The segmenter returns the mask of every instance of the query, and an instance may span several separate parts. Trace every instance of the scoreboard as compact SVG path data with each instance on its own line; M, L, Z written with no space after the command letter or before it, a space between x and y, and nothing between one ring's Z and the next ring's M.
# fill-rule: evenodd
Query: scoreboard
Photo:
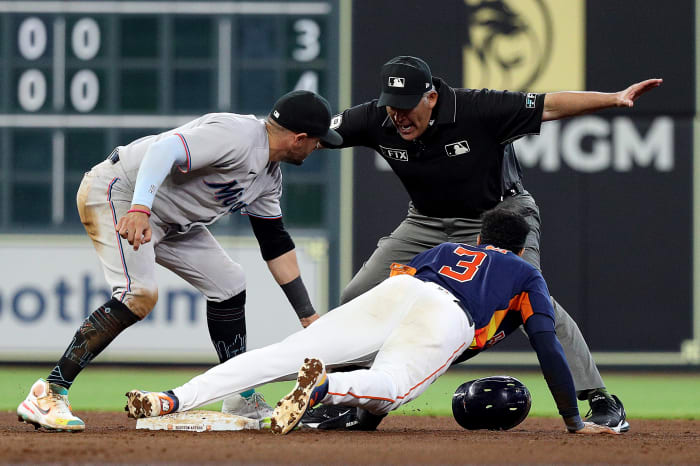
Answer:
M338 96L338 0L321 1L205 1L0 1L0 200L0 233L22 229L69 231L80 228L74 199L82 174L105 157L112 148L146 134L163 131L208 112L227 111L265 116L279 95L294 89L309 89L326 96L335 110ZM285 171L285 219L292 226L328 228L330 207L325 204L333 198L335 161L312 156L304 166Z

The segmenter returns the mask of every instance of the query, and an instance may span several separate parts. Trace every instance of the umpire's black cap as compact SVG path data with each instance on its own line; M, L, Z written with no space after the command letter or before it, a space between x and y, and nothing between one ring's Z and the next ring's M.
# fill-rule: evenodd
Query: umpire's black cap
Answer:
M311 137L319 137L324 144L335 146L341 145L343 140L340 134L330 128L331 118L331 108L326 99L319 95L310 91L298 90L287 93L277 100L269 117L285 128L296 133L306 133Z
M419 58L410 56L396 56L383 65L381 72L382 89L377 106L389 106L401 109L409 109L415 107L419 102L423 94L431 90L433 86L431 70L426 62Z

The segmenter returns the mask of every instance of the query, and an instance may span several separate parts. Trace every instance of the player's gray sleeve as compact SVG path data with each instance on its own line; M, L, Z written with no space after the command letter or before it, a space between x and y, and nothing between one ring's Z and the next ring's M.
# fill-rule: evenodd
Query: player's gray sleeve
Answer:
M137 204L146 206L151 208L157 191L160 186L172 168L173 164L182 164L187 161L187 157L185 149L180 139L176 136L169 136L150 145L140 165L135 185L134 194L132 201L132 205Z
M282 213L280 204L280 200L282 193L282 174L278 163L268 178L272 180L269 184L269 189L262 193L248 205L243 207L241 213L254 217L266 219L282 218Z

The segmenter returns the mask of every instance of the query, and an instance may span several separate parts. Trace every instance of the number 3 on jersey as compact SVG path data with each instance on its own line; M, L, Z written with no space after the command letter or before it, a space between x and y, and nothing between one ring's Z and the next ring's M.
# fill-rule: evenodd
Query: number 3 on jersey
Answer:
M453 252L460 256L466 256L469 260L460 260L456 263L456 267L465 269L464 270L456 269L446 265L440 268L439 273L462 283L472 280L487 255L483 252L479 251L471 251L459 245Z

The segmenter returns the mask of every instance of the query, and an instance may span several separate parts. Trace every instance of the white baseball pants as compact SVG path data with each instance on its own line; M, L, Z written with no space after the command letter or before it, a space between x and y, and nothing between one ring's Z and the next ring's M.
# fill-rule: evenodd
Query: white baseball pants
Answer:
M451 293L435 284L422 281L412 276L400 275L386 280L374 288L325 315L308 327L289 336L280 342L239 355L194 378L174 391L180 402L180 411L192 409L269 382L294 379L305 357L318 357L329 367L350 364L368 365L370 369L329 374L329 392L323 403L360 406L375 414L386 413L416 398L433 382L448 369L453 360L465 350L473 339L474 327Z

